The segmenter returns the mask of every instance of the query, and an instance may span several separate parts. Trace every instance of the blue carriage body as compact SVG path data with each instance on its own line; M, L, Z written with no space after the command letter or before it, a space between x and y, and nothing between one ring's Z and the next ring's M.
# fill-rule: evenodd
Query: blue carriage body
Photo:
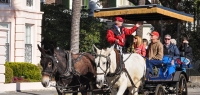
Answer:
M175 65L171 65L172 58L168 57L169 56L164 56L162 62L163 63L158 66L154 66L158 69L158 74L155 76L151 74L150 75L149 68L150 67L147 67L146 74L146 82L162 82L166 81L165 82L169 81L170 82L175 81L174 79L176 71L177 72L179 72L187 76L186 73L186 69L190 69L192 68L192 64L191 63L187 64L186 65L187 61L183 58L186 58L184 57L179 58L181 62L182 63L178 63L175 59L174 64Z

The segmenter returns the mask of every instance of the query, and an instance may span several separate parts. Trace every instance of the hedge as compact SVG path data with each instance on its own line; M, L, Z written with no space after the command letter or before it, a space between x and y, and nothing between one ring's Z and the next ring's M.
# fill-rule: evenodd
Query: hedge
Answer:
M11 83L12 82L13 74L13 70L9 67L8 66L4 69L6 69L5 74L5 83Z
M13 74L15 77L19 77L23 76L25 79L34 80L34 81L36 80L40 81L38 80L41 80L41 71L39 67L33 64L26 62L6 62L5 66L8 67L9 67L13 70Z

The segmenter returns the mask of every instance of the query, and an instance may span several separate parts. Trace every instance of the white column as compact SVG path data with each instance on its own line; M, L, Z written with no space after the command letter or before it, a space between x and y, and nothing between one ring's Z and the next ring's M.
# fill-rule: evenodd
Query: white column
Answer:
M3 86L5 82L5 74L4 76L5 70L5 66L4 66L6 58L6 54L5 50L6 52L5 44L6 42L8 29L6 28L2 28L4 27L0 26L0 60L1 58L0 65L0 92L4 92L4 88L3 87L5 86Z
M74 1L70 0L69 1L69 6L70 4L69 9L72 9L72 2Z

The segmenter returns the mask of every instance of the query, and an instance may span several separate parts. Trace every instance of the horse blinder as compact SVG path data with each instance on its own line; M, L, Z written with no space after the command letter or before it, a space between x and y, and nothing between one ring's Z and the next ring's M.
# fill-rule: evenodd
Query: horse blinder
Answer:
M50 58L52 61L53 66L52 64L52 70L51 71L49 70L43 70L42 73L43 74L47 75L52 76L52 75L56 70L56 66L58 62L57 58L52 56L47 55L43 55L44 58ZM54 54L54 56L55 56L55 55Z

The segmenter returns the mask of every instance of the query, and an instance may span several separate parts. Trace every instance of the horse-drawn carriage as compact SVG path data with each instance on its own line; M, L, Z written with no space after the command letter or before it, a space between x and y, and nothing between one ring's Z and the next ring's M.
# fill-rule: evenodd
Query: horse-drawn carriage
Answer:
M137 95L138 92L146 95L151 94L159 95L170 94L183 95L187 95L187 88L188 76L184 70L187 68L191 68L190 64L186 65L178 59L177 60L174 65L169 64L170 58L166 58L161 65L157 66L158 70L158 74L156 76L152 76L149 74L149 70L146 66L146 62L143 57L137 54L128 53L123 55L124 63L120 62L120 55L113 47L105 49L100 50L95 46L93 46L95 53L95 57L87 53L73 54L69 51L62 51L54 49L45 50L40 47L38 47L42 54L41 64L43 68L42 75L43 73L43 79L42 83L46 88L50 83L50 77L55 75L56 84L55 86L57 90L59 95L64 95L64 93L74 93L73 95L77 94L77 92L82 92L83 95L87 92L91 92L94 94L112 93L114 95L122 95L128 87L130 94ZM171 9L156 5L144 5L146 6L125 7L117 8L113 8L99 9L94 11L94 17L102 18L111 19L115 16L122 16L126 21L131 23L135 21L141 21L162 20L179 20L184 21L193 22L193 16L185 13L176 11ZM161 35L162 38L162 32Z

